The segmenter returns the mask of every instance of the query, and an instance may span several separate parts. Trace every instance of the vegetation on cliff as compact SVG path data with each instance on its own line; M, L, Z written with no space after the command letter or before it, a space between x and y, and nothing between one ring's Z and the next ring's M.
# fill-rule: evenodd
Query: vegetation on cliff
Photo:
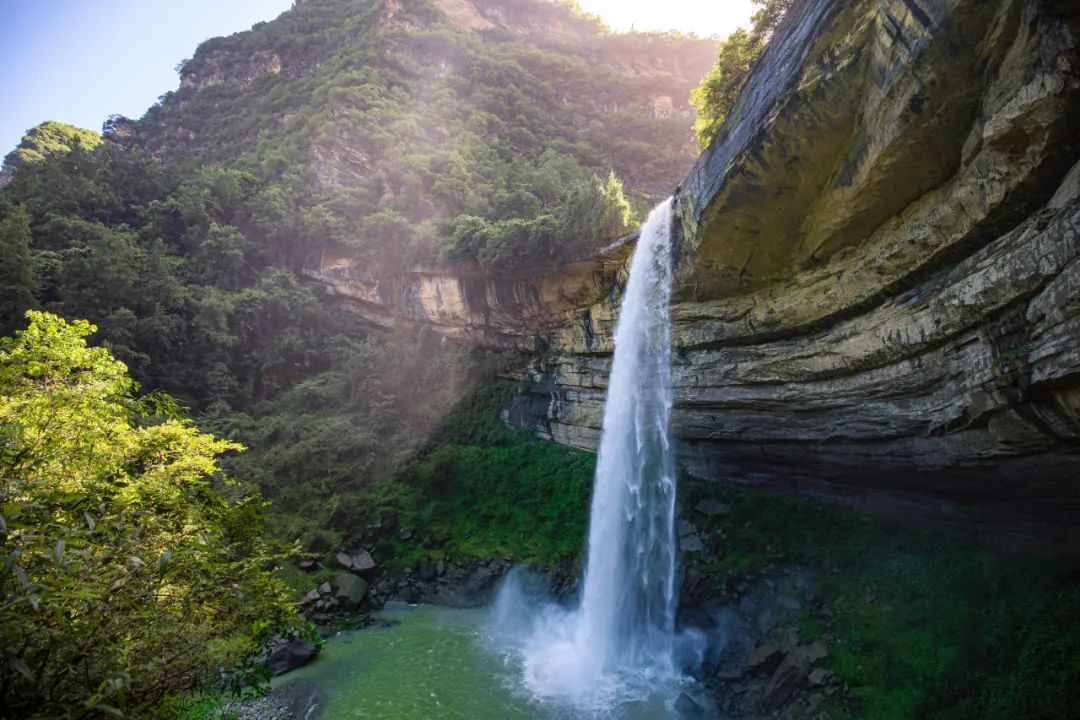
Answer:
M17 147L5 156L0 176L6 181L18 167L39 163L52 154L69 152L73 150L89 151L99 146L103 142L101 134L56 121L47 121L28 130Z
M716 64L691 94L691 102L697 114L694 126L694 131L701 149L708 147L719 132L731 111L746 79L775 30L794 0L753 0L761 8L753 15L751 29L741 28L734 32L721 44Z
M217 679L220 668L242 667L271 633L287 629L296 612L271 568L283 557L266 541L263 526L264 505L255 492L219 474L217 456L241 447L196 430L166 394L150 394L137 399L125 366L103 348L87 346L85 338L96 329L84 321L68 323L54 315L32 311L27 328L0 342L0 556L0 619L5 669L0 689L6 717L167 716L179 695Z
M759 490L686 481L680 491L684 517L695 521L704 541L702 550L685 553L687 574L700 580L683 596L686 602L707 605L720 603L741 609L746 623L762 634L761 646L784 644L781 636L795 634L801 644L825 640L829 654L821 663L831 679L816 686L820 706L815 712L831 718L970 720L1027 718L1045 720L1070 716L1080 682L1080 669L1075 662L1080 644L1080 567L1074 558L1019 558L989 551L978 539L911 528L847 508L815 501L785 499ZM693 508L704 501L722 509L707 518Z

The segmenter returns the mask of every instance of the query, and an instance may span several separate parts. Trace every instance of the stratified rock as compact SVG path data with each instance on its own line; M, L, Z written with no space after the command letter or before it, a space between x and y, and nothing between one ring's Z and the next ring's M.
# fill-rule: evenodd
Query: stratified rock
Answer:
M316 656L316 646L312 643L299 639L293 639L273 651L265 662L265 666L272 671L274 675L279 675L297 668L301 667L311 661Z
M342 573L336 577L334 584L336 589L334 597L345 611L355 610L362 602L367 593L368 583L363 579L351 573Z
M953 521L977 520L980 531L999 529L1010 539L1034 536L1080 552L1080 507L1072 479L1080 474L1080 164L1080 24L1066 4L1025 0L913 2L906 0L807 1L796 4L748 80L727 124L677 191L677 277L672 311L676 346L674 427L684 468L700 478L726 479L911 516ZM605 300L567 315L567 322L548 338L548 353L522 373L526 392L513 400L504 418L558 442L592 450L598 441L620 293L614 290Z

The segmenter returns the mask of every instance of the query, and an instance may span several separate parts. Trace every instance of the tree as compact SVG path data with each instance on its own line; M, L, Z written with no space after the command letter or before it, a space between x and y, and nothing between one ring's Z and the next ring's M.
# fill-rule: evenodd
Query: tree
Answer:
M751 30L739 28L721 44L717 63L711 71L691 93L691 102L697 113L694 131L702 149L706 148L716 136L734 105L747 77L790 6L794 0L753 0L762 8L753 15Z
M90 151L102 143L102 138L98 133L55 121L47 121L28 130L17 147L4 158L4 165L10 169L41 162L51 154L69 152L73 150Z
M103 348L88 347L84 339L96 329L86 321L67 322L52 314L30 311L29 327L0 342L0 631L5 667L0 684L0 703L14 717L166 716L177 696L206 682L222 667L241 666L258 648L261 640L294 619L294 610L269 568L279 557L261 537L264 502L217 473L217 455L242 448L197 430L165 395L137 398L126 368Z
M35 305L35 294L37 286L34 276L30 248L31 240L30 217L24 207L0 205L0 299L0 334L5 334L13 330L24 312Z

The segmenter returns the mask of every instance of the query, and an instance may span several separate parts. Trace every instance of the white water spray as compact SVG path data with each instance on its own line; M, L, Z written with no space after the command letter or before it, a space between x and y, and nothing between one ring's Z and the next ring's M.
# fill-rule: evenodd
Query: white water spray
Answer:
M580 607L571 613L550 605L534 615L532 626L522 646L526 684L539 696L564 698L579 704L605 704L625 686L628 676L653 681L674 677L677 672L673 658L675 610L675 468L669 421L672 407L670 298L671 290L671 199L655 207L644 225L633 256L615 336L615 349L605 409L592 502L587 564Z

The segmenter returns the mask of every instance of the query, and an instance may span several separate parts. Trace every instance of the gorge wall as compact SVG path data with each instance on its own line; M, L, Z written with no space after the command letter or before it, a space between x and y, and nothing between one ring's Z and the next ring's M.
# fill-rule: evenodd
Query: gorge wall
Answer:
M796 3L748 81L725 127L676 192L675 427L684 468L694 475L844 501L930 519L969 519L1024 543L1034 539L1080 548L1080 197L1080 6L1063 0L809 0ZM498 281L418 272L376 282L330 261L312 272L359 309L386 322L428 322L452 335L533 351L521 391L504 418L561 443L592 449L598 438L626 254L626 242L546 278Z

